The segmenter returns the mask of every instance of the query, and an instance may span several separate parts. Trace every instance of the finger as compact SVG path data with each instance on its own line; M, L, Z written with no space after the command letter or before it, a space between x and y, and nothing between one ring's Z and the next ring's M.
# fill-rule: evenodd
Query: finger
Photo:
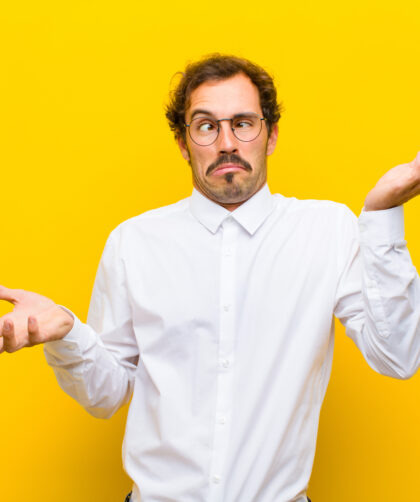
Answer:
M11 302L12 304L16 304L18 300L17 299L16 290L10 289L0 285L0 300L3 300Z
M419 168L420 166L420 151L419 151L416 156L416 157L408 164L414 168Z
M3 337L1 333L0 334L0 355L3 351L4 353L4 348Z
M28 331L29 341L31 345L37 344L41 343L41 339L40 335L39 326L36 317L32 316L28 316Z
M14 325L11 320L8 319L4 321L2 335L3 333L3 342L4 350L8 352L12 352L17 350L17 338L15 334Z

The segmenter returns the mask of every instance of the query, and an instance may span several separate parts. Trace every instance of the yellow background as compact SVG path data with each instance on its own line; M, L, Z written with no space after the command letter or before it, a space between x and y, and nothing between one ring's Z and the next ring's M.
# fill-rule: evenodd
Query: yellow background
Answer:
M266 67L275 77L285 108L277 150L268 165L271 191L301 198L330 199L345 203L359 215L366 194L383 172L397 164L410 161L420 149L419 123L420 111L420 3L416 0L393 2L357 0L345 3L333 1L187 1L170 3L130 1L37 1L4 2L0 12L0 145L1 185L0 282L7 286L38 291L69 307L85 321L95 271L107 236L118 223L145 210L177 201L191 193L190 167L181 159L162 112L172 75L189 61L214 50L242 55ZM0 500L33 502L122 501L131 484L121 468L121 450L126 408L107 422L93 418L60 390L43 356L41 347L0 355ZM373 373L339 325L332 378L322 412L316 459L308 495L316 502L391 502L419 499L420 379L399 382ZM420 264L420 198L406 206L406 234L414 264ZM2 302L0 315L10 308Z

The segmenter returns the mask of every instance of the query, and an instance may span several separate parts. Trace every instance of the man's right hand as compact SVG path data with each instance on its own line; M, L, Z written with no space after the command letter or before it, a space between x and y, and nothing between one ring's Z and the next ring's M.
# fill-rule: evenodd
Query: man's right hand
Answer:
M41 295L23 290L9 289L0 285L0 300L8 301L14 305L14 310L0 318L0 353L5 352L14 352L24 347L28 347L50 341L62 339L72 329L74 322L73 317L63 309L57 305L51 300Z

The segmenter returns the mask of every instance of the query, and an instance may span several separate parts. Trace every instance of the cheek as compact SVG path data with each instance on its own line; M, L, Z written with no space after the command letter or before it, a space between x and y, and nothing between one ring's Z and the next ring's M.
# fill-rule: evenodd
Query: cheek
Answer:
M253 166L253 167L257 167L261 162L263 162L266 156L266 146L265 144L261 144L257 148L253 147L253 148L249 147L244 150L243 153L243 157L250 162ZM255 164L256 162L257 166Z
M190 161L189 163L192 169L192 170L196 176L201 177L203 171L202 162L200 158L201 157L196 155L192 152L191 151L190 157Z
M200 174L204 173L208 166L213 162L214 156L211 151L190 151L190 157L195 168Z

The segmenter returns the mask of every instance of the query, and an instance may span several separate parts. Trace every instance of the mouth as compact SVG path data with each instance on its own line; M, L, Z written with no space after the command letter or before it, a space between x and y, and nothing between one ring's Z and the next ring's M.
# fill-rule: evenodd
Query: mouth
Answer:
M231 176L235 174L243 171L252 172L252 167L250 163L233 152L232 154L225 154L216 159L216 161L209 165L206 171L207 176L213 175L217 176L221 176L228 173L232 173Z
M233 163L226 163L220 165L215 169L213 170L211 174L215 176L221 176L227 173L233 172L246 171L247 169L242 165L237 164Z

